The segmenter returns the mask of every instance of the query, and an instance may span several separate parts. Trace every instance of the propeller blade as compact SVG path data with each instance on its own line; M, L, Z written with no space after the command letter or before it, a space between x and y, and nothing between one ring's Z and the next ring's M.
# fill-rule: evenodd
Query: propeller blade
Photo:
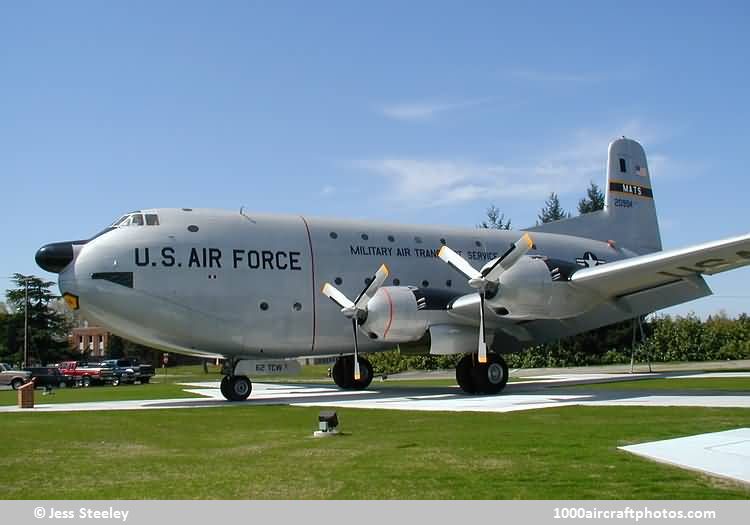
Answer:
M488 281L496 281L504 271L508 270L513 265L533 247L533 241L527 232L517 241L499 258L490 266L482 269L481 275Z
M351 309L355 306L353 302L348 299L345 295L329 283L325 283L321 291L323 294L343 309Z
M357 319L352 317L352 322L354 341L354 380L359 381L361 376L360 372L360 368L358 358L358 334Z
M481 273L474 268L470 263L446 245L443 245L438 253L438 257L445 262L464 275L469 280L481 278L482 277Z
M487 363L487 347L485 339L485 328L484 317L485 299L484 292L479 292L480 300L480 321L479 332L478 355L478 359L480 363Z
M354 302L354 306L358 309L364 309L367 303L375 294L380 287L385 281L389 275L389 271L386 265L382 264L375 274L370 278L370 282L365 287Z

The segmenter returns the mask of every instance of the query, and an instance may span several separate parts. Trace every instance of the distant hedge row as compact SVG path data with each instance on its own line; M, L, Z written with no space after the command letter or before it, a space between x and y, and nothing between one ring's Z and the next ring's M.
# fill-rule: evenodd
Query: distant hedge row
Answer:
M638 331L635 356L636 362L669 362L750 359L750 316L743 314L733 319L720 315L703 320L693 315L682 317L656 316L643 323L645 341L641 341L641 335ZM528 349L522 352L504 355L511 368L558 367L626 363L630 362L633 337L633 322L625 322ZM402 372L409 369L424 370L447 369L454 367L461 356L402 355L395 349L394 351L368 355L377 374Z

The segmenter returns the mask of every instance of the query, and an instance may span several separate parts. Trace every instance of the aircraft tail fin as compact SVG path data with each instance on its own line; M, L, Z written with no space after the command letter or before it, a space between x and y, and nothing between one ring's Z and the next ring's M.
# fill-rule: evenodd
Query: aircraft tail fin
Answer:
M643 254L661 251L662 246L649 169L644 149L638 142L623 137L612 142L609 147L604 209L572 218L539 225L527 230L581 236L603 241L613 240L619 247L627 249L639 254Z

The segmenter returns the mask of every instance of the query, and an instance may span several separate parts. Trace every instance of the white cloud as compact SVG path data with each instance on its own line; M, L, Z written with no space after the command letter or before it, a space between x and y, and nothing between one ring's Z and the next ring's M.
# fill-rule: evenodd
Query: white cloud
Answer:
M582 130L572 133L572 140L552 148L542 149L536 158L505 163L482 163L465 160L438 158L415 158L389 157L358 162L359 167L384 178L387 182L383 194L384 199L399 202L408 202L413 206L429 207L506 198L537 200L545 198L553 191L561 195L579 194L592 180L603 187L606 166L608 145L614 138L623 135L655 144L657 133L647 128L635 119L624 123L616 133L593 130ZM665 156L657 154L653 156L659 169L663 170L670 160Z
M403 103L387 105L380 108L381 113L385 116L392 119L414 121L430 119L441 113L474 107L491 102L494 98L488 97L489 98L470 99L458 101L423 101Z

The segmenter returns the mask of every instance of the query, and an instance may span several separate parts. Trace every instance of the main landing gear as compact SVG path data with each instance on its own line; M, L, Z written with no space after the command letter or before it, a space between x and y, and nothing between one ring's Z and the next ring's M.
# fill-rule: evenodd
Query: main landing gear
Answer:
M220 389L223 396L230 401L243 401L248 398L252 390L252 384L249 378L243 375L233 375L239 360L231 360L231 362L225 362L225 366L222 372L224 375L220 385Z
M354 380L354 356L343 356L338 358L331 371L331 375L337 386L343 389L356 390L361 390L367 388L370 384L373 378L373 368L370 362L363 357L359 357L358 360L360 367L360 380Z
M500 355L491 352L487 354L487 363L479 363L477 354L467 354L461 359L456 367L456 380L463 391L468 394L496 394L503 390L507 383L508 379L508 367L506 362Z

